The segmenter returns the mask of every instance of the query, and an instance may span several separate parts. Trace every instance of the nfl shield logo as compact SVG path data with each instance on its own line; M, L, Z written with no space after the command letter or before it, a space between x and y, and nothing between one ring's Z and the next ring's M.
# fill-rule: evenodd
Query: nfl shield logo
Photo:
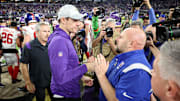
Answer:
M60 51L58 54L59 57L62 57L63 55L62 51L61 53Z

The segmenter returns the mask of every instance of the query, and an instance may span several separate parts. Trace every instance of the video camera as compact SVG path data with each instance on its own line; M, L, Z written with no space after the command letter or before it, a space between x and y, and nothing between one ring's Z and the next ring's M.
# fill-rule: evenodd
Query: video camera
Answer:
M133 0L133 7L140 7L144 0Z
M105 9L102 7L98 7L96 13L95 17L96 16L99 16L99 18L103 18L105 15Z
M144 33L146 33L146 39L149 40L150 40L150 36L153 40L153 36L154 37L152 32L150 31Z
M153 24L152 26L154 27L155 25L156 29L156 36L158 41L164 43L162 42L169 40L167 39L179 38L180 36L180 30L179 26L176 25L179 23L180 23L180 19L176 20L172 20L158 23Z
M75 37L80 41L83 41L80 39L84 39L85 37L85 30L81 30L78 32L77 33Z
M169 40L169 39L171 40L175 38L180 38L180 7L176 7L172 15L172 20L162 22L158 23L155 23L151 26L156 27L156 36L157 38L156 37L157 41L158 41L162 43L165 41Z
M180 6L178 7L176 7L172 15L172 18L175 19L180 19Z

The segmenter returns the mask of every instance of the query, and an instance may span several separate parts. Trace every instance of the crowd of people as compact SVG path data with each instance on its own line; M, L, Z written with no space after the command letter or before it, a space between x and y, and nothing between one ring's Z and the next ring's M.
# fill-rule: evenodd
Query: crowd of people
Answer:
M25 15L28 12L34 12L42 14L45 16L52 16L56 15L57 12L60 6L64 5L63 4L57 3L1 3L1 8L0 15L6 16L10 16L17 17ZM74 6L75 4L78 8L80 10L84 9L88 11L86 12L90 12L91 11L93 7L101 6L105 7L106 11L112 11L116 10L121 9L121 13L122 11L126 12L130 12L132 8L132 0L123 0L118 3L111 3L105 2L107 3L102 2L97 4L98 3L86 2L82 2L78 4L75 3ZM172 6L178 6L179 4L180 3L176 0L169 1L167 0L158 0L160 1L151 0L152 3L151 3L153 7L156 11L161 10L163 9L164 11L168 9ZM144 7L143 7L144 9L146 8Z
M142 0L144 1L139 4L134 4L129 0L122 0L119 4L103 3L96 4L96 3L89 4L83 3L71 5L72 4L34 4L28 3L20 4L16 3L16 4L11 3L6 5L1 4L0 19L0 35L1 42L0 57L5 59L5 63L7 63L9 73L12 79L12 83L23 81L16 78L20 71L26 84L24 88L28 93L23 100L32 101L35 95L36 97L36 101L45 101L45 91L47 88L51 101L180 101L180 88L179 77L180 79L179 58L180 40L176 39L172 41L166 41L173 37L173 35L180 36L179 30L180 28L179 15L177 1L172 1L174 7L176 8L170 8L169 1ZM176 23L171 27L171 35L168 39L163 41L159 39L160 31L152 25L158 22L162 23L168 20L176 20ZM0 82L0 87L7 86L1 83ZM173 27L176 27L176 31L174 31Z

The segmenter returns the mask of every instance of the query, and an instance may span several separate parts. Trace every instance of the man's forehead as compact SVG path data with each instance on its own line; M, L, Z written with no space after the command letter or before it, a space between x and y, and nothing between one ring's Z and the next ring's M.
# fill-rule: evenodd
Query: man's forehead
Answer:
M101 24L105 24L107 22L103 21L102 20Z

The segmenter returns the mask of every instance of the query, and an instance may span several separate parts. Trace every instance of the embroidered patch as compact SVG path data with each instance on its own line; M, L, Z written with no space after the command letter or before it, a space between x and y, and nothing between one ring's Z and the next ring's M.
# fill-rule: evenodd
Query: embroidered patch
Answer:
M123 60L118 66L117 69L118 69L124 65L125 64Z
M60 51L58 54L59 57L62 57L63 56L63 52Z

